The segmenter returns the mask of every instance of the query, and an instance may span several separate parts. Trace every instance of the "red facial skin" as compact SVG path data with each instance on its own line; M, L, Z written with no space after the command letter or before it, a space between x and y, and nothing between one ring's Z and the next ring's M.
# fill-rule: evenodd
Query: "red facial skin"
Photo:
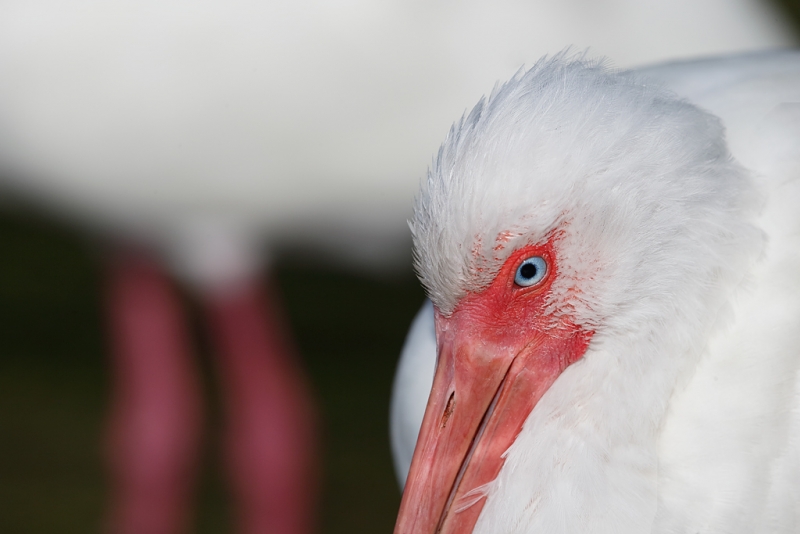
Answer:
M563 317L556 319L544 314L553 282L559 274L554 245L555 237L543 244L523 247L512 254L489 287L481 292L465 296L448 318L436 311L438 358L435 376L400 508L395 534L466 534L472 532L485 501L476 489L496 478L504 462L502 455L514 441L535 405L565 368L582 357L594 332L582 329ZM531 287L521 287L514 282L516 270L523 261L533 256L541 256L547 262L547 272L541 281Z

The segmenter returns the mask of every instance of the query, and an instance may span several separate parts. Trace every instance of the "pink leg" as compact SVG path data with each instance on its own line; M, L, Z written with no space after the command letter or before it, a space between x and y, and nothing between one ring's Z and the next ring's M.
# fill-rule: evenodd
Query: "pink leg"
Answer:
M111 534L174 534L186 531L188 522L188 508L201 428L201 404L196 374L191 364L186 331L177 297L167 278L154 263L141 256L128 255L117 259L112 265L108 287L108 301L111 320L112 363L112 405L109 424L109 463L112 487L112 501L108 527Z
M295 361L270 293L266 293L254 282L247 286L208 295L206 300L213 332L219 352L219 367L226 404L227 425L225 447L234 492L239 508L240 531L244 534L308 534L313 530L316 477L316 438L312 405L303 376Z

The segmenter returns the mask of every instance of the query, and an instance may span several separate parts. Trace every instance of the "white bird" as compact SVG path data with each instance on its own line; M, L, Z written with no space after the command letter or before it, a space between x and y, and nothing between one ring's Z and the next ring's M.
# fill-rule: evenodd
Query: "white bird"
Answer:
M370 266L406 265L408 250L405 219L432 143L445 131L450 119L478 96L484 79L510 75L518 65L554 48L589 46L627 65L662 57L783 46L796 42L789 28L765 2L754 0L677 0L643 3L638 0L502 0L490 2L318 1L186 0L11 0L0 3L0 171L2 188L71 218L114 241L135 242L198 287L207 305L230 398L228 450L239 500L246 503L242 528L250 533L276 530L264 516L284 515L290 532L308 530L310 514L290 503L308 488L296 484L303 461L287 461L288 456L307 455L300 444L309 432L297 429L299 396L282 343L276 342L272 313L262 311L255 279L265 258L285 245L302 245L317 257ZM111 294L116 330L117 410L115 461L120 495L136 495L150 504L122 504L117 507L148 522L156 532L180 529L171 501L187 499L186 485L175 482L192 462L199 407L178 309L156 262L128 261L118 261Z
M596 62L562 56L544 60L502 85L453 127L440 150L417 201L412 225L418 273L432 300L438 356L433 384L399 513L395 533L793 533L800 529L800 108L800 52L787 51L662 65L637 71L615 72ZM416 325L418 337L430 328L430 312L423 310ZM422 383L432 356L428 348L427 363L418 367Z

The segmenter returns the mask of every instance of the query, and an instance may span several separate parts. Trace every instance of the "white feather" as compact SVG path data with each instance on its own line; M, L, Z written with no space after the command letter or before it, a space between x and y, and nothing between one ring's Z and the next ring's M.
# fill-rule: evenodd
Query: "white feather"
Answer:
M432 385L436 356L436 338L433 322L434 318L433 307L430 302L426 301L413 321L403 347L394 380L390 411L390 436L395 469L400 485L404 486L427 402Z

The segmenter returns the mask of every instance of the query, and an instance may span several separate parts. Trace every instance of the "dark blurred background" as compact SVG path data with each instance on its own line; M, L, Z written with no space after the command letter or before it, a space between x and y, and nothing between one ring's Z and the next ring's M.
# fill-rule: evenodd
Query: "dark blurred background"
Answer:
M106 503L106 488L101 455L101 437L108 393L106 346L102 310L101 256L85 238L33 211L5 205L0 211L0 533L79 533L99 531ZM393 373L407 327L424 296L412 273L410 247L405 270L368 278L322 262L302 260L289 253L278 256L273 274L319 406L323 435L323 478L319 522L323 534L391 532L400 496L392 468L388 439L388 406ZM219 464L218 439L220 420L217 385L211 377L207 346L196 304L186 293L186 306L194 311L195 348L204 377L208 422L194 524L196 533L232 532L228 500ZM800 1L773 0L795 27L800 28Z
M107 396L105 331L103 327L101 255L77 235L28 211L5 209L0 216L0 452L0 533L58 533L99 531L105 505L105 481L101 461L101 441ZM388 403L394 368L407 327L424 296L409 267L404 274L393 273L389 279L367 278L320 263L292 260L289 252L274 271L279 293L288 311L288 320L313 386L322 421L324 476L319 520L322 532L390 532L399 502L399 491L392 469L388 440ZM197 533L230 532L227 497L218 457L219 404L197 305L187 293L186 306L195 310L193 325L210 413L195 523Z

